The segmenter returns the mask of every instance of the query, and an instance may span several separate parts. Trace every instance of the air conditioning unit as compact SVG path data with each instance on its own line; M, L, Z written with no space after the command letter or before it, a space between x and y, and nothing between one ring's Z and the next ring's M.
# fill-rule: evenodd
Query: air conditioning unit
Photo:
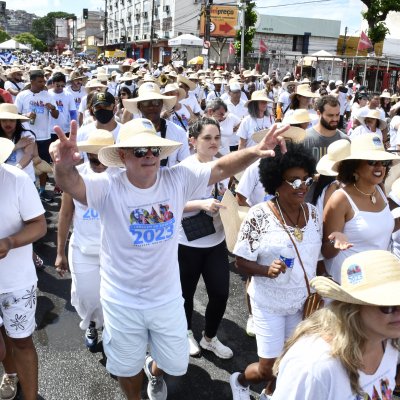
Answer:
M163 11L167 13L167 15L170 11L170 6L168 5L166 5L163 7Z

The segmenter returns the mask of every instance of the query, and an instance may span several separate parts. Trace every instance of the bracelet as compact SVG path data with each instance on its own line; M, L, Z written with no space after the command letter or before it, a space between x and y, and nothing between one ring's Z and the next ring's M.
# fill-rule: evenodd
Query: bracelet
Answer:
M24 169L23 168L20 163L17 163L15 166L20 169Z

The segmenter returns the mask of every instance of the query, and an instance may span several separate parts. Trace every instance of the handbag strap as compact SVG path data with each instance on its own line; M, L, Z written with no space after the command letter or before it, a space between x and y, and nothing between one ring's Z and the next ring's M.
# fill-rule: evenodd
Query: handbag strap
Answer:
M287 228L283 222L282 222L280 217L276 212L271 206L269 202L267 202L268 206L274 215L278 220L285 231L288 235L294 247L304 274L304 277L306 284L308 295L311 295L311 292L308 278L301 258L296 244L292 236Z
M166 137L167 126L166 125L166 120L162 118L160 118L160 133L162 138L165 139ZM168 162L168 157L166 158L161 160L160 162L160 166L167 166Z

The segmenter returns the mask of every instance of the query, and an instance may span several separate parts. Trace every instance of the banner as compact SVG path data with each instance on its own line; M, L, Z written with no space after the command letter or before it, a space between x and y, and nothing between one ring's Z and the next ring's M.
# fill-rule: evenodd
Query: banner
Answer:
M262 39L260 39L259 48L260 53L266 53L268 49L266 44L265 43Z
M18 60L16 56L15 56L10 52L3 52L1 53L0 54L0 63L6 64L7 65L14 63L13 62Z
M373 48L372 42L370 40L367 35L363 32L361 32L360 38L357 50L359 51L366 50Z

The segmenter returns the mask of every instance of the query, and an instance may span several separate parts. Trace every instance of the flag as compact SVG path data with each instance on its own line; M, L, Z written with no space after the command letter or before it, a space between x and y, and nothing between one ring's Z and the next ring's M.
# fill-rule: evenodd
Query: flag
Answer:
M368 37L364 32L361 32L361 34L357 50L359 51L363 50L367 50L374 47L373 46L372 43Z
M229 45L228 54L230 55L234 55L235 53L235 49L232 41Z
M267 50L267 45L265 43L261 38L259 44L259 49L260 53L266 53L268 49Z
M15 56L10 52L3 52L1 53L0 54L0 61L1 63L9 65L13 63L13 62L18 60L16 56Z

